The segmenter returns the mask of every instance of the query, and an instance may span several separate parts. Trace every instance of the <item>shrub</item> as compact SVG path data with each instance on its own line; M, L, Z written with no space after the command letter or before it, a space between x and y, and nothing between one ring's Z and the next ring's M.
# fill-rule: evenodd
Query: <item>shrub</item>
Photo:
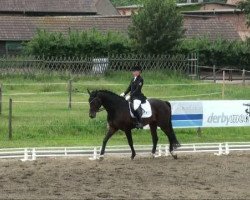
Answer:
M25 53L29 55L41 56L50 57L54 56L57 57L66 56L70 57L79 56L77 57L88 56L95 57L106 56L110 53L127 53L131 51L130 43L128 38L121 34L114 32L108 32L107 34L103 34L98 31L94 29L92 30L80 32L76 31L72 31L66 36L61 33L48 32L44 30L39 30L33 39L25 45Z
M200 38L196 39L187 39L183 40L179 45L175 47L175 52L182 53L186 54L192 52L197 52L199 55L199 59L200 65L207 65L211 66L215 64L215 65L223 67L224 66L232 66L234 67L250 69L250 38L246 41L231 41L220 39L214 40L216 41L211 41L206 38Z

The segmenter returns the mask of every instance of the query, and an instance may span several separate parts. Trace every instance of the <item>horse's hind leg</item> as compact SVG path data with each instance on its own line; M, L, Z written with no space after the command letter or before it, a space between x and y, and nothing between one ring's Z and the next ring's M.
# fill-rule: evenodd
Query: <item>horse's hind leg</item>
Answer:
M157 131L157 125L155 124L151 124L149 125L150 127L151 133L153 145L152 150L152 154L154 157L155 154L158 140Z
M128 131L125 131L126 136L128 141L128 143L130 147L132 152L131 159L133 160L136 155L133 145L133 141L132 137L131 130L126 130Z
M161 127L161 129L167 136L169 140L169 150L172 156L176 159L177 159L177 155L174 153L174 149L178 148L179 146L180 148L180 145L175 135L172 125L172 124L171 122L169 127Z

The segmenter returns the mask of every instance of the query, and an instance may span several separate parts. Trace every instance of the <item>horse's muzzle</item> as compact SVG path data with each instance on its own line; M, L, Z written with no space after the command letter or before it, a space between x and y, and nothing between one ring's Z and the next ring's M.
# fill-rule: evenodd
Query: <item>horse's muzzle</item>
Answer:
M93 119L94 118L96 117L96 113L89 113L89 117Z

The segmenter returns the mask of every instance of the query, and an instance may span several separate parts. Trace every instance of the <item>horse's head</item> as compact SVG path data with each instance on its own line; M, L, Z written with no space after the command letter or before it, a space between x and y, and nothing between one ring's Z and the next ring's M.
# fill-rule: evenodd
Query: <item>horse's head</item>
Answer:
M94 118L96 117L96 113L100 110L101 105L102 107L102 102L99 96L98 95L98 91L94 91L90 92L91 91L87 90L90 96L89 99L90 108L89 112L89 116L90 118Z

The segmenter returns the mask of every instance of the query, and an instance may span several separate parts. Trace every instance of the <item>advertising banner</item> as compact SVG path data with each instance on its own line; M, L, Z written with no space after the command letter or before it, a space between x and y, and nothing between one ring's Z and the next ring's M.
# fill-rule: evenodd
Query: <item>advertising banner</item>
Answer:
M203 127L231 127L250 126L250 100L230 100L226 101L222 100L212 100L210 101L170 101L172 108L172 121L174 128L182 128Z

